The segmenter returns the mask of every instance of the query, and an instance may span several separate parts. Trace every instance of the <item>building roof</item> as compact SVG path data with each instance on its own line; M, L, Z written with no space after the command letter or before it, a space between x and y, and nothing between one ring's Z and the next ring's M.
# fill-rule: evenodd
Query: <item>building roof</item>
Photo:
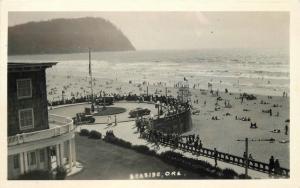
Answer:
M45 70L43 69L49 68L57 64L57 62L8 62L8 72L19 72L34 71Z

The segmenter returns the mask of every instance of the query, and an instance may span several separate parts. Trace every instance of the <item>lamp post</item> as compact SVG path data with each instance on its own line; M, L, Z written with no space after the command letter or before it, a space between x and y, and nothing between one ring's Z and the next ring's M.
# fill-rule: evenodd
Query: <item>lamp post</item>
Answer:
M160 117L160 101L157 101L156 106L158 110L158 120Z
M147 87L147 98L149 93L148 92L148 84Z
M245 161L245 175L247 178L248 174L248 138L245 138L245 156L246 154L245 158L246 156Z

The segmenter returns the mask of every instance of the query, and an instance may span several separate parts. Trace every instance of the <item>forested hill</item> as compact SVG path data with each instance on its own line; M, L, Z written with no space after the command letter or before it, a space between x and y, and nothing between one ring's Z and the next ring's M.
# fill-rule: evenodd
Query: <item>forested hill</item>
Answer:
M124 34L115 26L110 22L101 18L97 18L85 17L87 18L67 19L56 19L48 21L36 22L31 22L24 24L13 26L8 28L8 55L25 54L38 54L61 53L67 53L86 52L90 48L94 51L124 51L135 50L135 48Z

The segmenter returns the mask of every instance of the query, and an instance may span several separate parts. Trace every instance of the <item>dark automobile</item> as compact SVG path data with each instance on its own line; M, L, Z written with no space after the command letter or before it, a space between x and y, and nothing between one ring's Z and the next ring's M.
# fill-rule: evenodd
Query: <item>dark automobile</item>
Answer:
M104 105L106 106L113 105L114 101L114 97L107 96L105 97L100 97L96 99L95 104L97 105L104 106Z
M92 115L83 113L78 113L75 115L77 116L72 118L75 125L77 125L89 123L93 123L95 122L95 118Z
M149 115L151 111L149 109L145 108L137 108L135 109L130 111L129 113L130 117L136 117L140 116Z

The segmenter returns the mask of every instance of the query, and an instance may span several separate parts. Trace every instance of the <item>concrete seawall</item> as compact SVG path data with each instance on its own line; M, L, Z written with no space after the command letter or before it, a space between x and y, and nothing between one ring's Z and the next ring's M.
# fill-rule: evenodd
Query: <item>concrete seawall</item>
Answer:
M173 115L164 117L158 119L154 119L153 122L153 128L159 131L166 133L177 133L181 134L190 130L191 130L192 126L192 121L190 108L187 109L187 110L178 114Z

